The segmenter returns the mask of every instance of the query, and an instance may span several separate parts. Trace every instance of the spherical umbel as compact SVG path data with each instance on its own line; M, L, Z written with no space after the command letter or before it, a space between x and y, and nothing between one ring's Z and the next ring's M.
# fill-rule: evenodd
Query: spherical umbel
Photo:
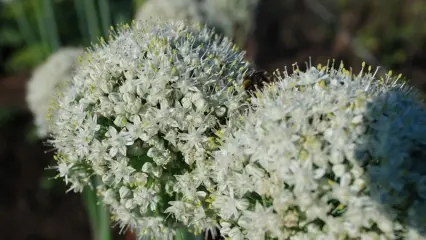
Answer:
M97 188L118 222L125 226L130 226L138 235L160 239L170 239L177 228L188 225L196 231L217 226L216 219L208 210L204 210L205 198L209 194L205 186L209 186L209 176L201 176L207 170L209 152L217 148L216 132L223 128L244 103L246 96L239 85L248 65L243 60L243 54L237 51L231 42L200 26L187 26L182 22L145 23L139 22L132 26L124 26L114 32L108 42L102 41L86 52L77 72L55 105L59 106L57 117L52 127L52 143L58 151L57 157L59 174L76 191L80 191L90 177L96 175L102 177L102 184ZM179 213L177 204L184 201L184 211Z
M211 168L217 191L212 195L212 207L222 219L220 233L233 239L422 239L426 231L425 222L426 136L426 110L413 91L397 82L398 78L388 75L381 80L369 71L355 75L341 67L337 70L326 68L309 67L305 72L296 68L294 73L274 74L277 82L258 91L252 101L253 105L248 112L241 115L242 127L229 132L223 139L224 145L214 153L214 163Z

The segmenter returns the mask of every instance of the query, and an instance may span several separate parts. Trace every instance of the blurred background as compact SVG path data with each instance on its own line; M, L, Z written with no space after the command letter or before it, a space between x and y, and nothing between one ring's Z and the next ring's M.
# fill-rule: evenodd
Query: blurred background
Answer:
M131 234L119 234L120 229L116 227L111 229L108 214L97 203L96 194L88 188L82 195L70 192L66 193L67 188L62 181L54 180L56 171L45 169L54 164L53 155L45 141L36 137L32 115L25 100L26 85L34 69L62 46L87 47L101 36L107 36L111 25L130 22L145 3L141 0L0 0L0 210L0 239L22 240L91 239L135 239ZM402 73L408 83L426 91L426 0L261 0L253 13L248 35L241 47L247 51L247 59L254 61L258 67L271 71L298 62L301 66L311 57L313 64L326 64L328 59L334 58L338 64L342 60L346 67L351 66L354 71L358 71L363 61L373 66L380 66L383 72L390 70L395 74Z

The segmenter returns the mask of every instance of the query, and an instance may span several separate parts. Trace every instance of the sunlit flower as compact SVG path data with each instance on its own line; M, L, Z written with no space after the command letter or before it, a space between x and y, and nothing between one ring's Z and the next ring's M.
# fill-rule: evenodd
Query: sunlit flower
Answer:
M78 70L55 104L60 107L52 125L52 143L58 150L60 169L60 176L81 185L74 185L75 190L80 190L79 186L86 184L84 179L92 175L100 175L102 180L98 190L122 227L131 227L139 236L167 239L174 235L176 228L187 225L195 231L216 228L218 224L214 212L204 209L209 193L205 186L212 187L210 172L210 152L218 147L216 132L227 126L227 122L236 111L226 111L230 105L245 106L247 98L239 83L249 64L243 61L243 53L238 52L228 39L219 37L209 30L193 25L187 26L182 22L147 23L137 22L134 27L125 26L115 32L108 43L102 41L86 52ZM73 175L75 169L81 169L86 175ZM216 113L219 108L226 109L220 114Z

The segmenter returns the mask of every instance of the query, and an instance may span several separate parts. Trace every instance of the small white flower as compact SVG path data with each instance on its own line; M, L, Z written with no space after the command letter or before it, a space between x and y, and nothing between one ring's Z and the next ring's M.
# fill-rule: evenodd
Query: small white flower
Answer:
M128 146L133 144L133 140L132 140L130 135L127 131L123 130L119 132L118 133L114 126L109 126L109 128L106 134L106 136L108 139L108 141L104 143L109 146L110 146L110 148L109 153L111 157L115 157L118 152L122 154L124 156L126 156L127 149L127 145Z
M215 201L213 203L213 207L220 209L219 216L225 220L231 220L236 219L240 216L240 211L245 211L248 207L249 203L247 199L235 199L231 190L230 196L225 195L221 195L217 196L216 197Z
M64 163L60 163L57 168L58 168L59 175L60 177L64 177L66 185L67 183L68 185L68 176L70 172L70 168L71 169L73 164L72 163L70 164Z

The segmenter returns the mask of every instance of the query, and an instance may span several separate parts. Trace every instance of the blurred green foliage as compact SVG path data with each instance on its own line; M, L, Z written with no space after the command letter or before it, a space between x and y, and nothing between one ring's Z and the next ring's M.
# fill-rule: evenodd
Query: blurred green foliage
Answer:
M0 126L4 126L5 125L9 122L13 120L17 113L19 113L19 110L15 108L7 107L0 107Z
M378 57L380 63L394 69L399 67L405 63L411 61L416 54L426 52L426 1L422 0L412 0L408 1L394 0L377 0L373 1L361 0L338 0L339 10L340 14L345 13L350 13L351 18L347 24L358 41L376 56Z
M22 71L29 71L39 64L58 48L62 46L76 46L87 47L99 37L107 35L110 26L131 21L134 14L134 7L136 3L141 4L142 1L122 0L16 0L8 3L0 3L0 61L2 61L0 68L0 75L7 74L11 74Z

